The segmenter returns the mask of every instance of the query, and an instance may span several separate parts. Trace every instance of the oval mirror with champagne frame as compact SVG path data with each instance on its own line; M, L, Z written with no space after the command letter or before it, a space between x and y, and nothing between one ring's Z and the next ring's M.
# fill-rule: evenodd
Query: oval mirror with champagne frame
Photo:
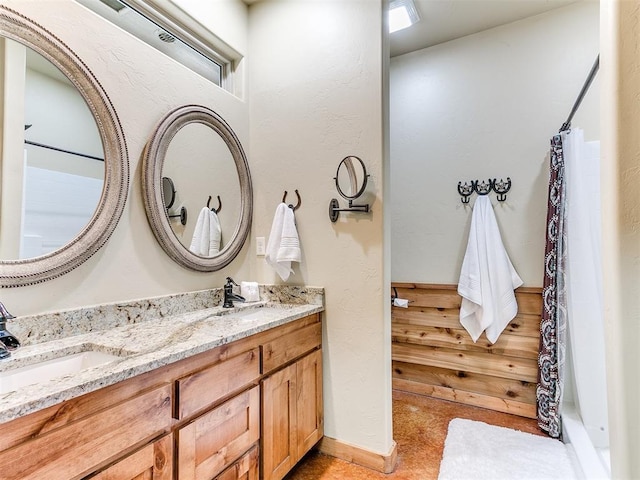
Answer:
M0 287L14 287L39 283L65 274L91 257L109 239L122 213L128 192L129 170L127 152L121 125L110 99L90 70L61 40L34 22L0 4L0 45L4 74L0 89L4 99L0 107L4 121L1 130L2 152L0 156Z
M142 185L145 208L150 225L160 245L173 260L184 267L198 271L215 271L224 267L235 258L243 246L251 227L253 194L250 174L246 156L237 136L223 118L211 109L198 105L185 105L172 110L159 123L143 152L143 172ZM172 210L167 209L163 191L163 180L169 176L175 184L176 195ZM187 224L173 220L173 210L179 208L189 212ZM199 248L200 244L206 244L207 248Z

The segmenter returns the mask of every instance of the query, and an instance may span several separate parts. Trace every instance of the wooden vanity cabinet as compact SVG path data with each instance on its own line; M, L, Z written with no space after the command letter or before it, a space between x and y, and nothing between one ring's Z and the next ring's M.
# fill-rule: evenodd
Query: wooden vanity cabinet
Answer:
M205 352L19 418L3 425L0 437L0 462L3 480L201 480L258 480L261 464L272 465L282 454L284 444L293 440L290 461L274 475L269 471L263 478L280 478L322 437L322 406L321 331L319 314L314 314ZM288 391L281 386L288 382Z
M274 372L264 378L262 382L262 480L281 480L293 467L323 436L322 370L321 339L320 324L315 324L300 331L277 340L275 345L269 345L262 349L277 352L284 362L288 357L280 347L286 348L297 337L297 345L294 349L301 353L312 350L294 362L277 370L281 364L270 365Z

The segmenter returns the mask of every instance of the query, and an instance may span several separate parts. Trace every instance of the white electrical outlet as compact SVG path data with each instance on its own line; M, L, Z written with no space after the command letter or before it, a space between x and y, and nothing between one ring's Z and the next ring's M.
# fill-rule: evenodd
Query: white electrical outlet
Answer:
M256 255L259 256L264 256L266 251L265 242L265 237L256 237Z

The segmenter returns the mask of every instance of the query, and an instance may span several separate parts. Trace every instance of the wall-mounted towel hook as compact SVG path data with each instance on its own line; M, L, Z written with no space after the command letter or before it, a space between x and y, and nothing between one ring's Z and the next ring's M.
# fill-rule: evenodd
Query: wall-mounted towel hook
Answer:
M490 179L486 181L472 180L468 184L465 180L464 185L460 180L457 187L458 192L461 196L461 202L464 204L468 204L471 196L474 192L480 195L487 195L493 190L497 195L497 200L501 202L505 201L507 197L506 194L510 189L512 185L510 177L507 177L506 181L501 178L499 181L495 178Z
M458 191L461 196L461 202L464 204L468 204L469 202L470 197L472 194L474 190L474 185L472 181L471 184L467 184L467 182L465 182L463 186L461 182L459 180L458 185Z
M221 199L219 195L217 196L218 204L219 204L217 209L215 208L211 208L212 211L217 214L220 212L221 208ZM210 202L212 198L212 196L209 196L208 199L207 204L207 208L210 208Z
M493 185L491 180L479 182L480 181L476 180L472 182L474 184L474 188L475 192L479 195L486 195L490 193L492 191Z
M297 189L296 188L295 193L297 197L297 203L294 207L293 204L288 204L289 208L290 208L294 211L296 211L301 205L301 198L299 193ZM282 199L282 203L286 203L287 191L284 191L284 194Z
M493 186L493 189L497 195L497 199L501 202L506 200L506 193L510 190L511 186L511 180L508 176L506 182L502 178L498 181L494 178L492 182Z

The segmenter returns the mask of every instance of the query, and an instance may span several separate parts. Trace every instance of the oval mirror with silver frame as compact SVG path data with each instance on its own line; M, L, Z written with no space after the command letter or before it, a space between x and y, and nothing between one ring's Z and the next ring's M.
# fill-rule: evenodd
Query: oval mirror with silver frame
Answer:
M198 105L185 105L172 110L162 119L156 128L143 153L143 176L142 181L143 197L148 220L156 238L167 254L180 265L193 270L206 272L219 270L231 262L237 255L243 246L251 227L253 196L251 179L247 159L239 139L224 119L211 109ZM237 220L232 233L222 232L226 240L219 252L211 256L203 256L193 253L178 237L173 228L164 202L162 184L163 171L171 143L175 136L186 127L194 124L200 127L205 126L220 137L228 150L225 154L229 156L229 166L234 167L237 174L239 195L238 206L232 209L225 207L222 213L226 215L234 215ZM214 191L198 193L203 208L207 202L207 196L216 195ZM176 184L177 189L181 189L180 184ZM210 157L211 163L216 160ZM192 164L191 168L198 167Z
M129 173L128 157L122 128L114 108L106 93L94 75L69 47L54 35L39 25L5 6L0 5L0 36L22 45L43 57L60 71L73 86L84 100L95 121L102 145L103 157L92 161L104 160L104 182L98 192L99 199L95 210L85 225L64 244L44 254L26 258L0 259L0 287L14 287L35 284L63 275L83 263L100 249L111 235L121 216L128 193ZM20 148L10 159L4 151L0 164L14 163L15 157L24 157ZM1 242L12 242L14 238L8 239L7 234L22 236L22 232L14 232L9 228L3 228ZM3 178L4 186L11 182L11 178ZM30 126L24 125L25 132ZM17 203L21 199L11 199ZM7 218L0 218L1 223Z

